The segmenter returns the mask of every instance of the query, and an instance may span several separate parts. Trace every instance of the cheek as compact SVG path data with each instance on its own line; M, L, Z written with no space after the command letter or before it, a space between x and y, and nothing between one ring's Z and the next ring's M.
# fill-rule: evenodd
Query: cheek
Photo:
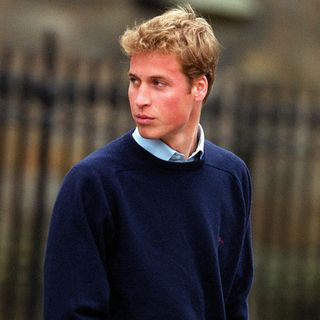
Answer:
M129 100L130 100L133 94L133 92L131 88L130 89L130 85L127 92L128 94Z
M188 110L188 106L179 99L171 99L166 101L163 105L162 115L166 118L168 122L178 124L184 123L188 121L190 116Z
M129 87L128 92L128 98L131 109L132 108L134 104L134 100L135 100L133 89L132 91Z

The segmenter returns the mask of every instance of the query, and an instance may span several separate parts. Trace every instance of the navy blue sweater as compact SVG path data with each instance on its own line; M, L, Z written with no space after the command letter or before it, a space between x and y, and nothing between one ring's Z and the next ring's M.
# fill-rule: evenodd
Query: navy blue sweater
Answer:
M204 159L189 163L175 163L159 160L139 146L132 138L131 131L85 158L72 168L65 178L56 202L51 222L46 254L44 280L44 312L46 320L76 319L149 320L205 320L248 319L247 299L252 281L252 257L249 214L251 201L250 178L245 164L233 154L206 141Z

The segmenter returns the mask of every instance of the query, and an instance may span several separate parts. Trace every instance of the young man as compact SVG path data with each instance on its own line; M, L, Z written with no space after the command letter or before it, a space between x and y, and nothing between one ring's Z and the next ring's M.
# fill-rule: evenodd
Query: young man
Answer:
M252 257L250 227L250 210L251 194L249 173L244 163L233 154L205 140L203 131L199 123L202 105L212 86L219 50L219 45L208 23L188 6L176 8L126 31L121 39L122 48L130 58L128 95L132 114L136 128L82 160L66 176L55 206L49 234L45 266L45 319L180 320L241 320L248 319L247 297L252 283Z

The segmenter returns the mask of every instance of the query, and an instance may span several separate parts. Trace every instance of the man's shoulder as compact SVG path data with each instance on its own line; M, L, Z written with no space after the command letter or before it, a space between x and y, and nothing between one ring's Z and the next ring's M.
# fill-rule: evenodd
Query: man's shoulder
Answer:
M91 153L79 161L72 167L67 176L71 175L76 176L79 178L83 177L83 178L94 175L109 175L115 173L115 172L125 168L128 164L130 160L129 154L130 152L130 132L126 133L120 137L104 145Z
M225 171L236 176L244 174L242 173L248 171L247 167L244 161L238 156L234 153L207 140L205 142L206 164L217 169Z
M125 159L126 158L130 148L130 144L132 143L131 130L123 135L94 151L80 161L80 163L91 164L96 166L103 165L120 164L122 163L121 159Z

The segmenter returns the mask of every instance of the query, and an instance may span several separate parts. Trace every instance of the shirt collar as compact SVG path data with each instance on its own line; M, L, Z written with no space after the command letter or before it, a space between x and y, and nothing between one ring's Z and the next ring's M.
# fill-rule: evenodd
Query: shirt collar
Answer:
M182 153L178 152L170 147L162 141L158 139L147 139L142 137L139 132L138 128L135 129L132 135L134 139L140 146L153 155L158 158L165 161L183 162L187 162L194 161L201 157L204 151L204 132L202 127L199 123L198 134L198 144L196 149L188 159L184 159L184 155Z

